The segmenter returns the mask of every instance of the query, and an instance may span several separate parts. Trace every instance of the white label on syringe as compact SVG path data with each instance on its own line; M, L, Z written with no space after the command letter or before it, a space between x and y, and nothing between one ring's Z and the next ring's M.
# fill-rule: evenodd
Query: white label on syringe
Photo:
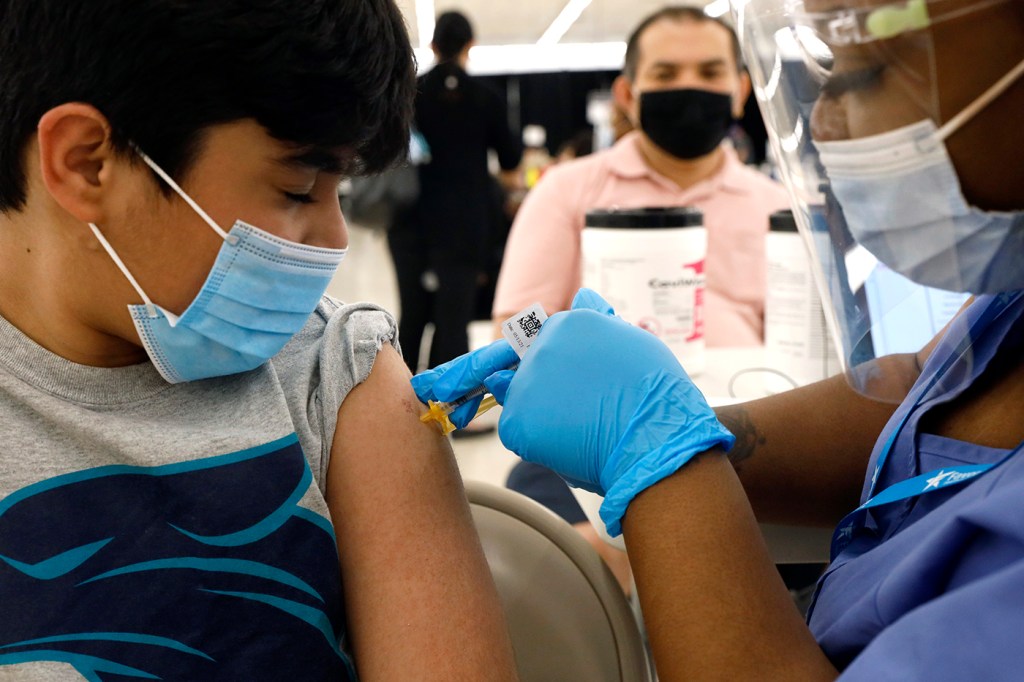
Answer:
M547 316L540 303L534 303L502 323L502 332L505 339L522 359L523 357L537 335L543 323L547 320Z

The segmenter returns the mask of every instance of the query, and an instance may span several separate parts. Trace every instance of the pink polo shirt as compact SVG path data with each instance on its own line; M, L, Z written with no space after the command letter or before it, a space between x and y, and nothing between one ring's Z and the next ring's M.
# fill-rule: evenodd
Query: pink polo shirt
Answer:
M611 148L549 169L527 196L518 213L510 233L494 299L493 316L500 321L538 300L549 314L567 309L581 282L580 236L587 212L592 209L691 206L701 209L709 236L706 261L705 336L708 346L745 346L762 344L766 270L765 243L770 213L790 207L784 188L758 171L741 163L732 148L724 145L726 161L717 175L685 190L647 166L637 146L637 132L626 135Z

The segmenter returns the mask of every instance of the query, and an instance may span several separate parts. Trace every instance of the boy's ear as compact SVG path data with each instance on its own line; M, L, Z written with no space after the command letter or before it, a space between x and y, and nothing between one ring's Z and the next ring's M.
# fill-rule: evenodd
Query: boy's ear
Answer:
M57 204L81 222L103 222L104 194L108 191L114 159L110 136L110 126L105 116L94 107L83 103L65 103L51 109L42 116L37 127L40 172L42 183Z

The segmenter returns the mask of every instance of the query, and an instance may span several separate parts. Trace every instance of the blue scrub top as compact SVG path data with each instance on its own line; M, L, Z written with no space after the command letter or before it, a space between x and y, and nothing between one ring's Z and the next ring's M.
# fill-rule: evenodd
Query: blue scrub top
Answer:
M825 653L843 673L840 680L1024 680L1024 451L971 482L868 510L864 526L835 558L822 580L808 618L809 626ZM1009 452L919 432L920 419L934 406L957 397L985 372L997 352L1019 354L1024 348L1024 292L1007 295L981 297L956 319L923 368L919 384L925 387L947 361L952 361L959 343L969 338L972 351L956 361L919 400L902 404L879 438L867 472L872 472L891 433L903 422L874 489L876 493L900 481L944 467L1000 462ZM1007 307L999 316L971 332L971 326L999 304ZM867 499L871 476L865 482L862 503Z

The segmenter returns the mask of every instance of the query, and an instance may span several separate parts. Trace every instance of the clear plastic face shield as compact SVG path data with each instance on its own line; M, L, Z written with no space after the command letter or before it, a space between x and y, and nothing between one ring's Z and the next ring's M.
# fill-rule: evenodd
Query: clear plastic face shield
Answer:
M732 0L734 17L779 172L790 191L798 226L807 244L843 368L853 388L871 397L898 402L906 393L880 375L886 365L875 360L895 353L913 353L925 346L970 296L1024 288L1024 220L1024 177L1020 146L1000 157L995 132L987 131L988 174L977 173L983 126L1016 119L1004 110L1020 101L1024 82L1024 13L1016 0Z

